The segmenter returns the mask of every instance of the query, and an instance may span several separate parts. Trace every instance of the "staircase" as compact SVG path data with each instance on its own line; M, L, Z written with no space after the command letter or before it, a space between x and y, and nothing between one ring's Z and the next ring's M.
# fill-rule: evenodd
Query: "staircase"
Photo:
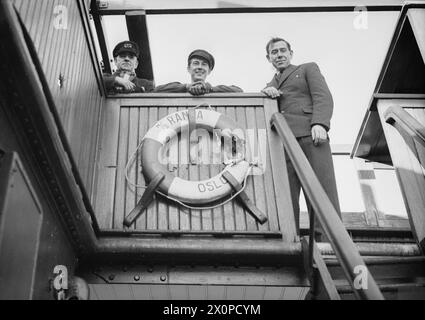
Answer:
M362 257L370 273L375 280L385 299L394 300L408 300L425 299L425 256L421 255L418 248L415 244L407 243L377 244L378 243L358 243L359 251L364 253ZM314 282L317 288L313 288L314 293L308 296L312 299L334 299L351 300L355 298L352 288L344 276L342 268L336 257L329 248L329 244L320 243L316 246L320 252L320 256L315 262L313 266ZM367 253L367 248L373 248L374 252Z

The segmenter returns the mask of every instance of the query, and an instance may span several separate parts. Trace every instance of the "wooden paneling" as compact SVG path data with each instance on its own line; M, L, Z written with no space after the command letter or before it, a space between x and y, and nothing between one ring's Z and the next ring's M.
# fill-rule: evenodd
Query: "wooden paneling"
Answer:
M69 140L73 154L89 196L92 191L94 169L93 165L95 161L99 124L100 113L103 101L98 85L96 74L87 40L79 1L69 0L29 0L21 1L15 0L14 4L33 42L45 75L64 129ZM55 6L64 5L67 10L67 29L55 28ZM59 85L59 78L62 78L62 86Z
M383 113L391 106L396 104L401 106L423 125L425 125L425 102L421 102L422 108L416 104L409 107L409 101L382 100L378 102L378 111L380 115L387 142L389 147L392 159L400 185L413 233L417 241L422 244L423 250L425 235L425 173L425 148L406 133L397 131L398 130L384 121Z
M147 230L190 231L220 231L281 232L283 227L290 242L294 240L295 231L291 206L287 207L282 199L288 191L281 169L282 165L283 149L279 152L278 147L272 152L268 141L270 132L268 121L276 105L269 104L267 114L263 105L253 105L251 100L246 98L245 105L240 105L240 98L236 98L237 105L232 105L232 98L217 103L213 108L235 120L242 129L250 129L251 152L252 156L265 159L265 172L248 178L246 191L257 207L268 216L269 221L261 226L251 217L239 203L235 200L215 209L201 210L192 210L182 207L163 197L158 196L130 229L140 231ZM147 99L109 100L106 107L101 136L98 166L98 183L95 210L102 229L122 229L123 219L135 206L136 201L140 200L143 189L136 189L132 184L145 185L145 180L141 171L140 154L135 155L136 160L129 164L129 182L125 177L125 169L147 131L160 119L169 114L192 106L192 101L186 102L186 106L180 104L180 99L173 99L172 105L164 103L164 100L151 100L155 105L146 105ZM224 168L223 164L217 163L213 152L207 153L211 164L194 165L181 163L187 153L187 143L182 139L176 139L170 143L169 154L169 170L183 179L197 180L212 177ZM137 104L139 100L145 105ZM209 103L215 103L212 98ZM189 100L186 96L182 100ZM274 168L277 164L280 168ZM288 195L286 201L290 200Z
M142 284L138 285L120 284L90 284L90 300L304 300L309 288L307 287L282 287L260 286L231 286L209 285L200 286L198 285L150 285ZM254 310L256 306L254 303Z

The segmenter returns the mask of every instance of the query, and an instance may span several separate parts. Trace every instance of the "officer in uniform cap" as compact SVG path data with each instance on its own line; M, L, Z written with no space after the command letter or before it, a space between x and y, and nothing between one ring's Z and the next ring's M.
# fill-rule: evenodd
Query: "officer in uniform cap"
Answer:
M139 63L138 59L140 54L139 46L134 42L130 41L124 41L117 44L113 51L114 62L117 68L116 72L112 74L104 74L103 77L107 91L111 93L137 93L150 92L154 89L154 85L153 81L138 78L135 72Z
M190 53L188 57L188 65L187 70L191 78L191 83L186 83L174 82L156 87L155 92L174 92L178 93L187 92L196 96L210 93L231 92L242 92L242 89L236 86L228 86L224 85L212 86L210 83L206 82L206 78L214 68L215 64L215 59L207 50L197 49Z

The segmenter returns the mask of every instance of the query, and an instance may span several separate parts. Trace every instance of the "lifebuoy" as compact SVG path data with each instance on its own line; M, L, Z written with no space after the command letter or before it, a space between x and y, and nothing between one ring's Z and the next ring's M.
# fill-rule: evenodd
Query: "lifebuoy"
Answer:
M175 136L185 128L189 127L189 110L183 110L168 115L157 122L146 134L143 139L143 143L141 151L141 158L144 176L149 183L159 173L165 174L165 178L159 186L159 190L166 195L179 201L194 204L203 204L212 202L231 194L232 188L227 181L222 176L223 172L227 170L235 177L238 182L242 184L250 167L249 163L243 159L241 159L232 165L227 166L221 173L209 179L201 181L189 181L176 177L169 172L166 166L159 161L159 155L163 147ZM223 135L227 135L231 134L244 141L243 132L232 119L222 114L212 110L196 109L196 125L210 131L214 129L220 129Z

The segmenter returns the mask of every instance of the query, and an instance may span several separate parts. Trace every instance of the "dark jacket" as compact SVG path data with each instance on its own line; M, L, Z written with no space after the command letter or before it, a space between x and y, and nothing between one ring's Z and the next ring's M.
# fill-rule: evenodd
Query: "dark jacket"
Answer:
M164 85L158 86L155 88L154 92L164 92L183 93L188 92L187 89L186 84L183 84L179 82L173 82ZM235 92L243 92L243 90L236 86L217 85L219 86L212 86L210 94L211 93L216 93Z
M295 136L300 137L311 135L311 127L317 124L322 125L328 132L330 128L330 122L333 111L333 99L325 80L316 63L313 62L300 65L300 66L291 65L286 68L278 78L277 74L267 85L279 89L282 93L278 100L279 109L284 115Z
M137 93L152 92L154 89L154 82L146 79L143 79L135 77L135 78L131 80L136 86L135 91L130 91L126 90L122 87L115 84L115 77L119 76L120 74L119 72L115 72L113 75L107 73L103 75L103 78L107 92L112 93Z

